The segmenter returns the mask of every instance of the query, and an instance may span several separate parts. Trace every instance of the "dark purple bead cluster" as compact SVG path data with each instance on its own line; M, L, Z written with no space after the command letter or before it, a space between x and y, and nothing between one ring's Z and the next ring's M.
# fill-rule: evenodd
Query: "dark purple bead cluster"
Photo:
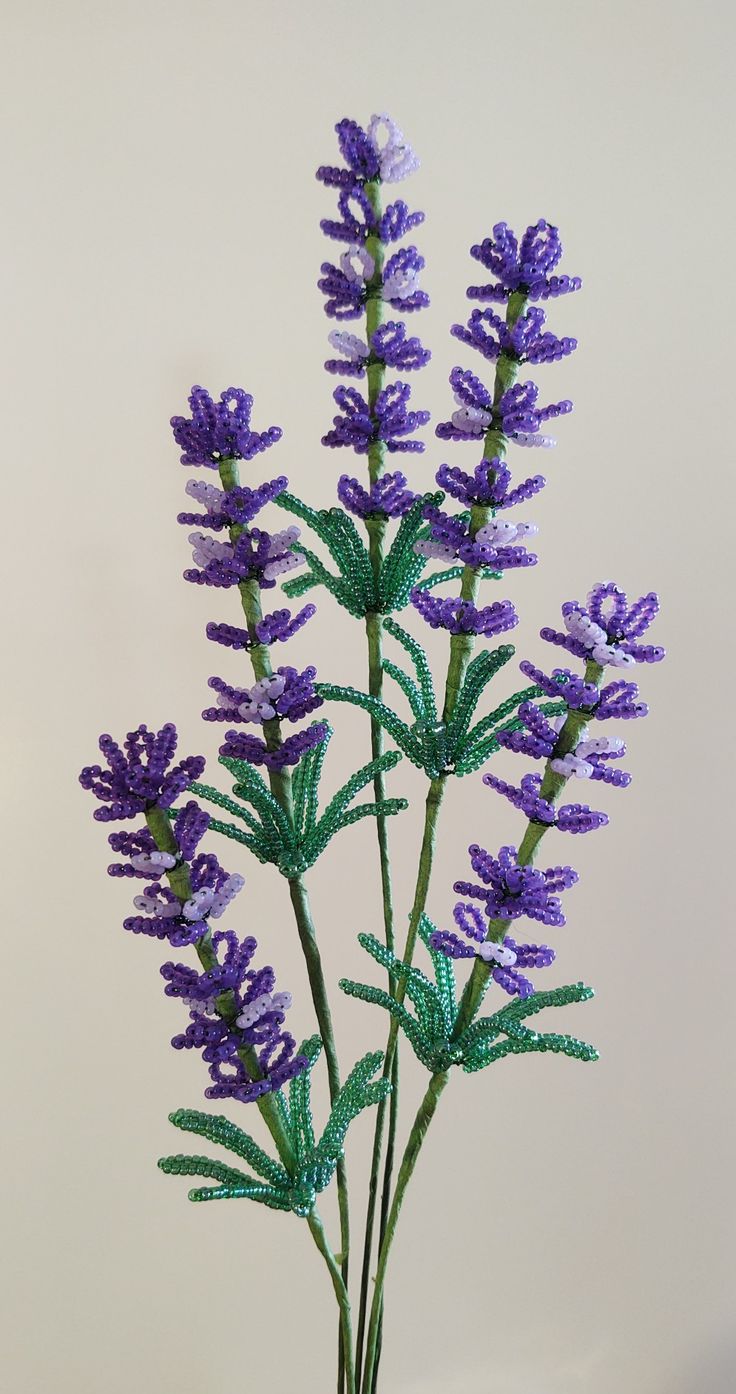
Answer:
M483 777L483 782L505 797L531 821L557 827L561 831L573 833L584 833L608 824L608 817L605 813L592 810L586 805L578 803L558 807L540 796L541 775L524 775L518 788L488 772Z
M407 488L407 478L399 471L383 473L367 490L355 479L347 475L342 475L339 479L337 491L339 500L346 510L362 518L373 516L398 517L403 515L418 496Z
M581 289L582 281L577 277L552 275L561 258L563 249L558 229L542 219L528 227L520 242L505 222L494 225L492 236L470 248L470 255L498 278L494 283L469 287L467 297L504 304L511 294L521 292L530 300L545 300Z
M94 817L101 822L132 818L153 807L169 808L201 773L205 765L204 756L190 756L172 766L177 744L177 727L168 722L156 734L143 725L127 735L122 747L107 733L100 736L99 747L107 762L107 770L97 764L83 768L79 777L82 787L90 791L103 806L95 810Z
M405 314L429 305L429 298L418 282L425 260L415 246L403 246L384 259L382 249L399 240L423 221L424 214L410 211L401 199L379 211L373 196L383 184L404 179L419 163L393 120L385 115L373 116L366 130L347 117L336 126L339 148L346 166L321 166L316 175L326 186L338 189L338 220L323 219L320 226L326 235L348 245L336 264L324 262L318 286L325 296L325 312L329 318L346 321L362 318L370 302L378 300ZM378 390L375 401L346 386L338 387L333 395L339 410L322 442L329 447L348 447L363 455L380 445L385 452L421 452L425 447L413 434L430 419L427 411L410 409L411 388L402 381ZM403 372L421 368L431 356L417 337L408 335L405 323L392 319L380 324L364 337L337 330L329 335L331 347L342 356L326 360L327 372L362 379L373 365ZM361 497L359 481L344 477L338 495L344 506L363 518L374 513L396 518L409 507L414 497L400 488L385 496L374 487L367 502Z
M541 308L532 306L523 313L511 328L492 308L473 310L465 326L456 323L451 329L452 335L469 346L476 349L489 361L496 361L502 354L520 363L540 364L559 360L571 354L577 346L577 340L569 337L560 338L544 328L547 316Z
M176 416L170 420L175 440L182 450L181 462L186 465L217 468L221 460L228 458L250 459L279 440L282 434L280 427L272 426L262 433L252 430L250 422L253 400L252 396L239 388L227 388L216 402L202 386L193 386L189 398L191 418Z
M322 444L332 447L350 446L359 454L366 454L377 441L383 442L388 453L424 451L423 443L415 439L403 439L429 420L428 411L414 411L407 408L411 390L407 384L396 381L381 390L372 409L364 397L354 388L342 385L335 390L334 397L343 414L333 417L333 428L323 438Z
M493 509L494 513L516 505L533 497L544 488L546 482L543 476L537 475L528 478L510 490L511 472L507 464L497 457L481 460L471 476L459 468L443 464L437 472L436 479L440 487L467 507L478 505L487 506Z
M200 973L190 966L168 962L161 967L166 995L179 998L189 1009L190 1020L185 1030L171 1040L175 1049L200 1049L212 1082L204 1094L209 1099L235 1099L245 1104L279 1088L309 1065L306 1057L296 1054L296 1041L283 1027L286 1012L292 1003L290 993L276 990L275 972L269 965L259 969L250 967L258 942L250 936L241 941L233 931L215 932L212 937L212 946L218 958L217 966ZM253 1079L242 1057L245 1046L256 1050L261 1079ZM226 993L227 1007L221 1004Z
M426 590L416 587L411 594L412 603L418 612L433 629L443 628L454 634L469 633L489 638L514 628L518 623L518 616L510 601L495 602L488 606L477 608L470 602L459 597L441 598L432 595Z
M315 722L308 727L287 737L275 749L270 749L266 743L255 736L244 732L232 730L226 732L225 740L219 751L223 757L241 760L276 771L298 764L305 754L327 739L329 728L325 722Z

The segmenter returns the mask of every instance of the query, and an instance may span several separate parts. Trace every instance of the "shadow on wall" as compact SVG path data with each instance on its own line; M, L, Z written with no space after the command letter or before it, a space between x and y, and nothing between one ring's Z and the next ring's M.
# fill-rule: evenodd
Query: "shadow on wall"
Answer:
M731 1330L713 1341L697 1356L690 1358L677 1375L669 1378L666 1384L661 1386L659 1394L733 1394L736 1389L736 1333Z

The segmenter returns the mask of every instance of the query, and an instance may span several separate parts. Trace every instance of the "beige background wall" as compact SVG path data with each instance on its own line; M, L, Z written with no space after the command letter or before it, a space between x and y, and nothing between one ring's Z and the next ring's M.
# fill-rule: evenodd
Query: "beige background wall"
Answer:
M725 3L371 3L4 3L4 489L6 675L3 774L7 817L2 1012L9 1244L4 1253L5 1387L17 1394L224 1394L238 1388L321 1394L332 1385L332 1298L303 1226L246 1204L195 1208L154 1163L176 1144L167 1111L200 1102L204 1069L166 1045L181 1018L160 992L160 947L121 932L131 890L105 878L106 844L75 775L94 756L97 731L176 719L186 749L215 753L217 734L198 721L209 673L238 670L203 639L206 618L236 619L231 596L206 595L180 581L188 550L174 520L185 482L166 424L192 383L244 383L256 396L257 423L281 422L286 438L266 463L323 504L349 459L319 450L334 384L322 371L326 329L315 281L327 249L317 225L333 204L312 170L334 156L333 121L389 108L423 157L408 197L429 215L419 234L433 303L420 327L435 356L415 388L436 419L448 415L447 372L459 356L447 332L474 274L466 249L502 217L519 227L544 215L563 229L567 270L585 277L585 294L551 306L552 326L581 340L574 360L538 373L551 394L576 399L532 516L540 523L540 568L507 580L523 618L519 652L543 657L536 630L598 577L614 575L632 592L660 588L669 664L640 674L653 717L629 730L634 788L603 793L610 829L553 849L580 867L553 981L592 981L599 996L567 1022L602 1048L595 1068L553 1058L510 1061L490 1074L454 1080L419 1166L396 1246L386 1347L385 1394L725 1394L736 1385L732 976L730 698L733 405L732 19ZM368 972L354 936L378 925L371 829L354 829L309 878L329 977ZM446 923L468 842L518 839L521 820L472 778L453 789L429 909ZM252 866L233 923L257 932L296 996L295 1030L312 1028L282 882ZM321 620L291 645L290 661L317 661L324 677L363 682L360 629L324 601ZM385 1035L378 1013L338 999L335 1009L345 1063ZM400 916L408 910L418 813L394 826ZM338 712L331 779L366 750L366 725ZM411 477L427 484L441 459L468 464L469 450L429 439ZM369 1127L355 1127L351 1174L362 1184ZM403 1099L413 1109L423 1078L407 1061ZM393 788L421 797L421 779L402 767Z

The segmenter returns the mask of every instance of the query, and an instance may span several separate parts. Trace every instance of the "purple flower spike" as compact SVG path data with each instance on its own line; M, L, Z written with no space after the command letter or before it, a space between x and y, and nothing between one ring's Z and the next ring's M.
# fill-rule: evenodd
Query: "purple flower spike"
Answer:
M206 721L250 722L259 724L276 719L297 721L323 704L323 700L314 689L315 667L308 667L301 674L294 667L284 666L277 669L271 676L262 678L249 688L234 688L217 677L209 678L209 685L218 695L218 706L207 709L201 714Z
M592 810L586 805L576 803L557 808L538 794L542 776L528 774L523 777L518 788L488 772L483 777L484 783L505 797L531 821L541 823L547 826L556 826L562 831L580 834L608 824L607 814Z
M512 292L521 291L531 300L545 300L580 289L582 283L579 277L557 276L551 274L560 261L562 250L558 229L542 220L528 228L519 245L513 232L504 222L494 225L492 237L471 248L471 255L499 279L488 285L468 287L468 298L504 303Z
M469 602L459 597L440 599L419 588L414 588L411 594L411 601L420 614L432 628L443 628L454 634L469 633L490 637L514 628L518 623L518 617L510 601L503 601L478 609Z
M216 402L202 386L194 386L189 397L191 418L175 416L170 420L175 440L182 450L181 462L186 465L216 468L222 459L231 458L250 459L273 444L281 438L281 429L274 426L261 433L252 430L249 423L254 399L241 388L227 388Z
M427 423L430 414L426 411L410 411L407 405L412 390L406 383L396 382L384 388L379 394L372 414L366 401L356 389L342 385L335 390L334 400L345 414L334 416L334 428L322 438L322 444L332 447L352 447L358 454L367 454L372 445L383 440L389 453L400 451L423 452L425 443L414 440L409 441L401 439Z
M543 329L546 317L544 311L536 307L530 307L510 329L502 317L490 308L483 310L473 309L466 325L454 324L451 329L452 335L478 351L489 361L496 361L502 354L520 363L538 364L558 361L572 353L578 345L575 338L559 338L552 333Z
M511 523L499 518L492 518L471 537L467 520L443 512L434 505L428 505L424 515L431 525L429 538L415 543L415 549L419 554L449 562L458 559L465 565L478 568L487 567L497 571L533 565L537 563L537 556L518 544L520 540L536 533L536 526L528 523Z
M570 866L559 866L542 871L530 866L519 866L517 849L513 847L501 847L497 858L476 844L469 848L472 868L483 885L458 880L453 889L459 894L482 901L486 920L506 919L511 920L524 916L551 926L562 926L566 922L560 906L559 892L570 888L578 881L578 875ZM468 915L472 917L476 929L483 921L476 907L456 905L455 920L467 934ZM485 938L485 928L480 937Z
M79 777L82 787L92 792L104 806L95 810L94 817L99 821L125 820L154 807L168 808L201 774L205 765L204 757L191 755L170 768L177 745L176 727L169 722L154 734L144 725L129 733L122 750L110 735L101 735L98 745L107 762L108 771L97 765L85 767Z
M271 966L255 970L250 967L258 943L251 936L241 941L231 930L212 935L212 944L218 956L218 966L200 974L189 965L166 963L161 968L166 995L178 998L189 1008L190 1020L184 1032L171 1039L174 1049L200 1049L213 1083L205 1090L205 1097L212 1099L232 1098L245 1103L282 1087L285 1082L307 1067L308 1059L295 1053L295 1040L283 1027L286 1013L291 1005L291 993L276 990L275 974ZM257 1053L261 1080L252 1080L239 1054L245 1047L253 1047ZM216 1012L216 1001L226 993L231 994L232 1006L225 1017Z
M262 765L273 770L280 770L287 766L296 765L309 750L314 748L327 738L329 729L326 723L318 722L286 738L276 750L270 750L264 741L248 733L233 730L226 732L224 744L220 748L219 752L223 757L244 760L255 765Z
M540 632L542 638L584 659L619 668L632 666L638 662L659 662L665 655L664 649L635 642L651 624L659 609L658 596L652 591L629 606L626 594L611 581L595 585L587 598L587 607L571 601L562 605L562 614L567 633L562 633L545 626Z
M372 516L395 517L403 516L418 496L407 488L407 480L402 472L385 472L366 490L357 479L343 474L339 480L337 490L338 497L344 508L358 517L365 518Z
M440 487L467 507L478 505L490 506L495 510L503 510L533 497L545 487L546 481L541 475L530 477L510 491L509 486L511 475L509 467L497 457L489 460L483 458L471 476L459 468L443 464L437 472L436 479Z

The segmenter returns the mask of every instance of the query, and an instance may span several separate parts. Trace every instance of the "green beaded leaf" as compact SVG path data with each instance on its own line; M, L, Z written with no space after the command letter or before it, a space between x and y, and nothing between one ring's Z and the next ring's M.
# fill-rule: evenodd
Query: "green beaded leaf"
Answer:
M264 863L272 863L288 878L301 874L314 863L337 833L366 817L391 816L407 808L404 798L393 798L353 805L354 797L380 774L394 768L402 756L396 751L385 752L356 771L330 800L320 815L319 808L319 789L327 747L333 731L327 726L324 738L300 760L292 775L292 803L287 811L274 797L260 774L248 762L220 756L220 762L234 778L233 797L211 786L196 782L191 787L202 799L230 813L242 826L222 820L212 820L210 827L225 836L243 843Z
M406 997L414 1012L384 989L344 979L338 984L347 995L383 1008L396 1020L419 1060L432 1073L449 1069L454 1064L471 1074L508 1055L531 1051L560 1053L584 1061L597 1060L598 1052L590 1045L568 1034L535 1032L523 1024L526 1019L549 1007L557 1007L587 1000L593 996L592 989L580 983L536 993L525 999L515 998L492 1015L475 1021L459 1034L457 1030L458 1013L454 961L448 956L431 948L429 940L435 928L424 914L420 920L419 934L429 954L434 972L434 983L415 966L407 967L378 939L368 933L357 936L361 945L392 979L403 983Z
M390 614L405 608L409 602L412 589L417 584L426 565L427 559L415 549L417 541L428 538L430 530L424 519L425 508L429 505L439 505L444 499L444 494L440 492L417 498L403 517L394 539L381 565L377 588L377 610L385 614Z
M359 619L370 613L390 613L402 609L408 604L413 586L417 583L426 564L426 558L416 551L415 542L428 536L429 530L423 516L427 504L440 504L445 496L441 492L418 497L403 518L375 577L370 554L353 519L341 508L315 510L292 494L283 492L276 500L277 504L300 519L326 547L336 570L331 572L316 554L299 540L292 549L306 559L308 570L282 585L288 598L299 598L316 585L323 585L344 609Z
M317 1195L329 1185L343 1151L349 1125L362 1111L384 1099L391 1089L390 1080L373 1078L383 1062L383 1052L371 1052L359 1060L336 1095L322 1136L316 1141L311 1109L311 1074L322 1050L319 1035L304 1040L298 1053L307 1057L308 1067L290 1081L287 1101L280 1090L275 1094L294 1158L291 1171L264 1151L248 1134L225 1118L182 1108L169 1116L175 1126L208 1139L248 1162L259 1177L254 1177L220 1160L199 1156L174 1155L161 1158L158 1165L166 1174L194 1176L217 1181L217 1186L197 1187L188 1193L192 1201L247 1198L306 1218L314 1207Z
M429 948L429 938L436 928L424 914L419 924L419 933L430 955L435 977L434 983L415 966L408 967L373 935L361 934L357 937L361 945L394 980L401 979L405 986L405 996L414 1008L414 1015L385 990L346 979L340 981L340 987L348 995L384 1008L395 1018L421 1063L432 1072L443 1070L461 1061L461 1054L450 1039L456 1015L454 968L451 960Z
M350 687L327 683L317 684L317 690L325 699L350 703L366 711L393 739L406 757L432 779L451 773L462 775L473 771L499 748L496 734L503 716L516 710L520 702L541 691L537 688L527 688L469 729L481 695L499 671L514 655L514 647L506 643L480 653L468 664L450 721L446 724L439 718L435 691L427 655L421 644L395 621L387 618L384 626L387 633L399 642L411 660L413 675L390 660L384 660L383 671L396 682L409 703L413 720L410 726L383 700Z

